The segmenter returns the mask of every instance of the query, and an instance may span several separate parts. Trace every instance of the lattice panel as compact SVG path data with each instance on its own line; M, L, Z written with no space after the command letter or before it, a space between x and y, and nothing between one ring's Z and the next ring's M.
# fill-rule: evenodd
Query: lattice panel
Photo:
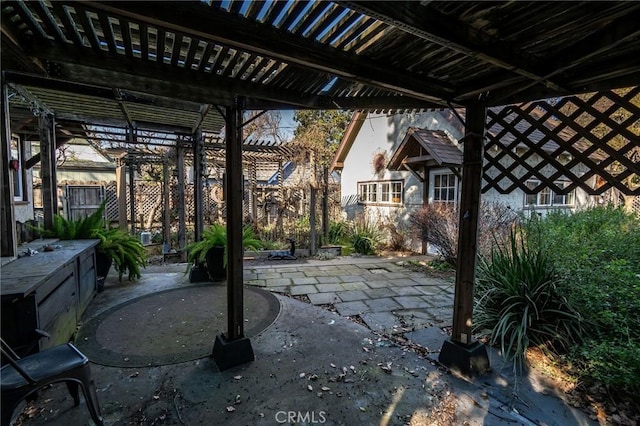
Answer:
M105 208L105 214L107 221L113 221L117 222L119 218L118 206L117 193L117 186L116 182L110 182L105 185L105 195L107 202Z
M632 211L637 214L640 215L640 196L636 196L635 198L634 196L631 202L630 205L631 212Z
M503 194L519 189L527 193L536 193L547 187L556 193L565 194L579 188L591 195L599 195L613 187L627 195L640 195L640 87L629 88L561 98L554 101L547 100L488 110L483 193L492 188ZM535 180L540 184L527 186L527 180Z

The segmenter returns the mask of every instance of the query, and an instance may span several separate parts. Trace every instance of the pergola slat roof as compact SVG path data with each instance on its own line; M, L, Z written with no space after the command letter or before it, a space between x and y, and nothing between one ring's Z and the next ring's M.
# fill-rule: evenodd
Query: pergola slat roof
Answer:
M202 119L196 115L203 105L229 105L236 95L245 97L247 109L320 108L396 110L465 105L483 96L489 106L636 84L640 73L640 2L360 2L288 1L171 2L2 1L3 68L18 71L6 75L5 80L27 85L38 96L55 104L42 90L58 91L68 81L81 84L63 90L90 95L102 90L126 112L111 110L124 121L154 121L190 130L201 121L205 127L222 126L222 119L215 109ZM73 104L90 118L97 112L106 118L110 112L87 109L94 100L78 98ZM156 107L154 97L175 100L167 111ZM139 98L134 93L148 93L147 99ZM182 116L177 110L190 111Z

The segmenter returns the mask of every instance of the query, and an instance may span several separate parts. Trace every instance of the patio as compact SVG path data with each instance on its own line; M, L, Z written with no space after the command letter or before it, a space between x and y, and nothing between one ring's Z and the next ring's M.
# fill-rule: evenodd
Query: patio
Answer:
M495 352L490 351L493 372L477 379L466 379L450 374L435 361L452 316L453 278L433 277L405 266L410 259L422 261L425 257L350 257L327 260L302 259L291 263L246 263L244 269L245 284L270 290L279 303L280 309L274 321L251 339L256 361L221 372L210 357L200 354L190 361L145 367L126 367L91 364L105 424L276 424L280 423L371 424L434 424L438 422L476 425L523 424L592 424L586 414L567 405L556 390L533 370L520 384L518 398L513 397L511 366L504 363ZM116 276L109 276L103 293L99 293L84 315L79 335L87 336L82 327L121 305L133 306L143 300L178 291L202 290L202 283L189 284L184 263L149 266L138 283L119 283ZM90 418L85 406L74 408L64 386L55 386L41 393L38 399L26 409L16 424L31 425L56 424L90 424ZM122 318L122 335L132 328L144 334L144 325ZM211 306L212 323L216 323L215 306ZM247 314L247 329L251 330L252 316ZM130 343L132 353L138 350L137 341ZM75 343L82 349L86 344L83 338ZM207 284L223 291L225 285ZM335 312L321 308L333 305ZM158 345L168 345L172 342L158 341ZM247 288L245 299L253 292ZM311 303L295 300L308 298ZM219 333L225 328L221 320Z

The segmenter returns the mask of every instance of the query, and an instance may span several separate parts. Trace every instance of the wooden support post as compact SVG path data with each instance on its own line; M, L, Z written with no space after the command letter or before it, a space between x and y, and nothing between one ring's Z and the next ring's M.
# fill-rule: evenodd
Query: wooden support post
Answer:
M429 202L429 186L430 182L429 177L429 170L425 162L423 166L423 174L424 178L422 184L423 182L423 201L422 206L424 207L428 206ZM426 239L422 239L422 254L428 254L428 242Z
M472 342L472 328L473 294L477 254L478 220L482 182L483 150L487 107L482 103L477 103L467 107L462 174L462 189L459 207L460 214L459 221L456 276L452 336L450 341L445 341L439 356L440 362L465 374L482 373L490 366L485 347L478 342Z
M250 187L251 199L250 197L251 203L251 216L253 224L257 226L258 222L257 199L257 163L254 159L250 166Z
M284 197L284 187L283 183L284 179L283 174L284 173L283 166L283 162L279 160L278 165L278 196L276 224L276 229L278 230L278 234L282 235L284 231L283 222L283 215L285 210L284 205L285 202Z
M310 221L310 255L313 256L316 254L316 195L317 189L312 183L310 186L310 211L309 215Z
M129 207L130 211L129 214L131 222L130 227L130 233L135 236L136 230L136 223L137 219L135 215L136 208L135 197L135 168L133 163L133 159L130 157L128 160L129 188Z
M164 243L171 243L171 231L170 227L171 225L170 202L170 185L171 181L170 178L171 176L169 166L168 159L169 158L165 157L163 163L163 232L163 237Z
M203 182L204 160L204 142L202 132L199 128L192 136L192 142L194 161L193 167L194 181L194 240L199 242L202 238L203 230Z
M58 211L57 183L56 174L56 160L55 125L52 117L47 116L42 113L39 117L40 146L41 162L41 173L43 203L44 225L45 229L52 229L53 225L53 217Z
M128 222L127 217L127 188L126 165L124 158L119 158L119 163L116 169L117 191L118 217L119 228L123 230L127 229Z
M186 225L185 202L185 178L184 159L185 155L184 148L180 139L177 146L177 157L176 161L177 175L177 194L176 199L177 205L179 226L178 231L178 244L180 248L184 248L186 245ZM182 261L186 261L186 253L182 252Z
M131 227L130 231L132 235L136 235L136 217L135 213L136 209L135 198L135 170L134 165L133 154L127 154L129 170L129 195L130 205L129 203L130 211ZM137 143L135 130L131 126L128 129L128 135L127 139L132 143Z
M194 241L201 241L204 229L203 222L203 189L204 151L204 142L201 130L197 130L191 137L192 141L193 158L194 196L194 214L193 218L194 226ZM210 280L206 269L197 258L196 263L190 270L189 278L190 282L201 282Z
M1 141L0 188L1 192L0 201L1 205L0 222L0 242L1 246L0 255L3 257L12 257L17 255L17 238L14 207L15 203L14 201L13 182L11 171L8 166L11 158L11 134L9 108L8 89L7 84L2 84L1 112L2 118Z
M322 227L323 243L328 245L329 225L329 213L328 209L329 193L329 178L328 167L325 165L323 165L323 178L322 205Z
M250 341L244 335L243 270L243 255L242 238L243 216L242 212L243 202L242 148L243 100L236 96L233 107L226 108L226 162L227 244L227 312L228 318L227 335L217 335L213 350L213 357L218 367L222 370L255 360Z

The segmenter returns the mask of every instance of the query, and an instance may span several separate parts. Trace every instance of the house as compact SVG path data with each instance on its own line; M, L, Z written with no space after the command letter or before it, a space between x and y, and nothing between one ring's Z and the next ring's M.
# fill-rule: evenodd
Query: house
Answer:
M417 113L388 115L376 113L355 113L335 154L330 171L340 173L342 208L349 220L361 213L384 226L390 223L405 234L407 247L417 251L421 244L417 236L412 235L409 218L411 214L426 203L456 203L459 198L463 154L461 141L464 135L463 111L444 109ZM521 186L512 184L506 193L484 183L482 199L489 202L499 202L527 215L533 212L543 214L553 209L573 209L597 202L596 198L590 197L581 187L569 188L570 181L561 177L553 181L556 191L542 184L541 180L554 176L551 169L536 166L546 154L558 152L558 144L546 137L545 131L531 127L527 120L516 120L513 113L500 114L502 109L490 109L493 115L502 119L489 121L485 160L485 181L492 181L501 177L505 170L523 180L522 184L527 188L526 194ZM533 152L513 134L524 135L540 147L539 152ZM572 168L572 174L583 175L588 169L579 165ZM556 154L560 162L567 163L572 159L568 153ZM567 140L572 135L563 129L557 136ZM596 185L596 175L588 179L589 185ZM515 157L519 157L528 165L516 164ZM552 119L546 125L553 129ZM510 132L505 132L503 127L509 127Z
M107 197L106 191L115 192L116 166L114 159L97 149L84 138L72 138L57 148L56 173L58 188L58 212L69 219L75 219L90 214L98 208L101 201ZM34 206L36 217L40 214L42 209L40 169L40 163L33 166L34 200ZM35 143L34 152L39 152L39 144Z

